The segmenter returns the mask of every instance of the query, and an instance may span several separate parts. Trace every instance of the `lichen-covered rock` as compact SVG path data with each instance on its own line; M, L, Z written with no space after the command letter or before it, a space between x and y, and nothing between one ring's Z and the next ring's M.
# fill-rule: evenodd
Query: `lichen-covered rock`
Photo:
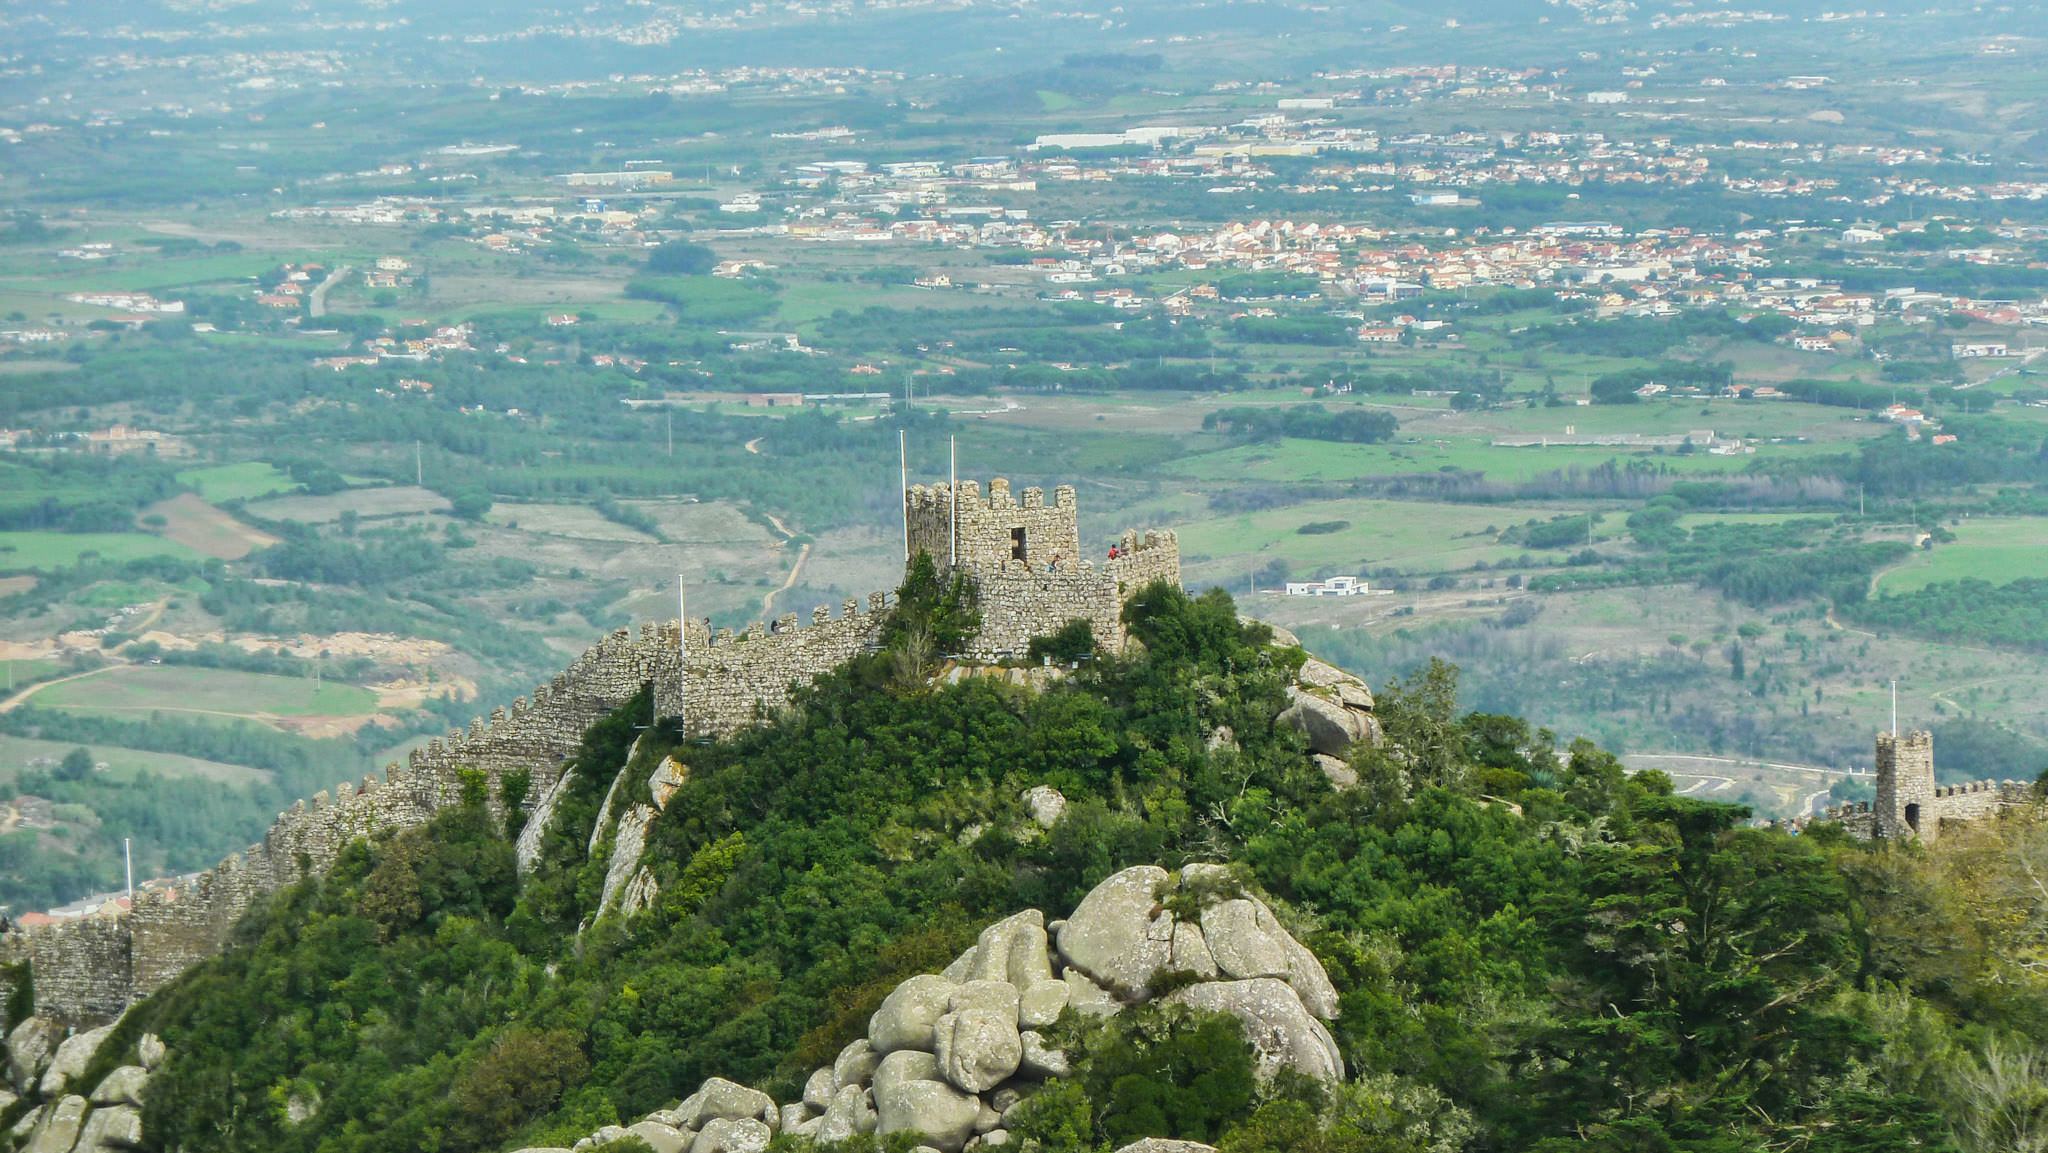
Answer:
M1269 1076L1287 1066L1329 1084L1343 1079L1343 1065L1336 1043L1323 1023L1310 1014L1289 984L1271 977L1248 980L1200 983L1177 990L1165 999L1207 1012L1227 1012L1239 1020L1258 1057L1258 1073Z
M1173 919L1159 906L1158 893L1168 885L1169 875L1158 866L1142 865L1123 870L1095 886L1058 930L1056 947L1066 963L1106 989L1130 999L1140 995L1156 972L1171 965Z
M928 1144L944 1153L960 1153L974 1133L974 1125L980 1114L980 1099L943 1081L928 1079L891 1079L886 1084L879 1069L874 1097L878 1121L876 1131L880 1135L902 1132L919 1133Z
M1297 683L1333 696L1343 705L1370 712L1374 707L1374 701L1369 689L1360 678L1311 656L1296 673Z
M838 1089L811 1137L822 1143L839 1142L874 1132L877 1122L870 1091L861 1085L846 1085Z
M882 1056L874 1051L867 1038L858 1038L844 1047L835 1060L832 1070L836 1089L842 1089L851 1085L867 1086Z
M1123 1007L1112 995L1077 969L1069 968L1061 979L1068 989L1068 1003L1079 1012L1091 1016L1104 1017L1116 1014Z
M121 1153L142 1148L142 1121L140 1108L130 1105L115 1105L93 1109L87 1117L73 1148L74 1153Z
M1071 1064L1063 1051L1047 1045L1040 1034L1034 1031L1020 1032L1021 1057L1018 1072L1023 1075L1036 1078L1063 1077L1071 1075Z
M1225 976L1235 979L1266 977L1286 978L1289 973L1289 957L1281 939L1287 936L1264 906L1248 899L1238 898L1207 906L1199 914L1200 924L1217 966Z
M679 1104L673 1112L678 1116L680 1126L702 1133L712 1120L759 1119L765 1124L779 1123L779 1114L773 1101L766 1093L714 1076L706 1081L697 1092Z
M820 1112L828 1107L838 1087L835 1069L827 1067L816 1070L807 1081L802 1096L803 1104Z
M693 1139L688 1133L658 1121L644 1120L626 1127L626 1132L646 1142L655 1153L682 1153L692 1147Z
M1072 989L1066 982L1054 978L1036 982L1021 991L1017 1020L1021 1029L1043 1028L1052 1024L1069 1003Z
M1025 791L1022 798L1030 812L1035 823L1048 830L1060 820L1067 807L1067 800L1058 789L1045 785L1039 785Z
M83 1096L69 1095L41 1111L41 1116L23 1148L23 1153L69 1153L73 1149L83 1125L88 1105Z
M1042 913L1035 909L1027 909L988 926L979 936L977 945L962 957L967 962L963 981L1006 981L1020 989L1038 981L1052 979L1048 937Z
M939 1070L949 1083L972 1094L992 1089L1016 1072L1023 1055L1016 1020L1014 987L1008 1011L990 1008L972 1008L940 1017L936 1029Z
M25 1092L36 1085L51 1056L62 1040L64 1029L59 1023L49 1018L30 1016L17 1025L7 1036L9 1080L18 1091Z
M948 1012L957 1013L971 1009L989 1011L1001 1016L1006 1016L1014 1022L1019 1012L1020 994L1018 987L1002 979L969 981L956 986L949 997Z
M1177 922L1173 927L1170 949L1169 968L1176 972L1189 972L1204 980L1215 980L1219 975L1218 964L1206 940L1203 928L1196 924Z
M1283 934L1281 939L1289 958L1289 983L1309 1011L1316 1016L1325 1020L1335 1020L1339 1012L1339 995L1321 963L1313 953L1290 935Z
M1372 739L1377 729L1368 725L1363 714L1347 708L1342 704L1290 686L1287 691L1290 704L1276 719L1277 723L1296 729L1307 737L1310 749L1316 753L1340 757L1356 742Z
M121 1066L109 1073L90 1094L89 1101L96 1106L117 1105L141 1105L150 1073L140 1066Z
M764 1153L773 1138L771 1127L756 1117L741 1118L716 1118L709 1121L699 1130L690 1148L690 1153Z
M166 1055L166 1047L160 1038L152 1033L145 1033L137 1043L137 1054L139 1062L145 1069L153 1071L162 1063Z
M1350 763L1342 758L1321 753L1311 753L1311 761L1326 778L1335 790L1347 790L1356 787L1359 778L1356 770L1351 767Z
M1217 1153L1215 1147L1197 1142L1156 1138L1144 1138L1121 1147L1115 1153Z
M907 1048L931 1053L936 1045L934 1027L938 1018L947 1012L955 984L941 976L919 975L902 982L886 998L870 1020L868 1040L874 1052L883 1055Z
M70 1081L82 1075L100 1045L113 1030L111 1024L73 1035L60 1043L41 1079L39 1088L44 1097L52 1097L63 1091Z

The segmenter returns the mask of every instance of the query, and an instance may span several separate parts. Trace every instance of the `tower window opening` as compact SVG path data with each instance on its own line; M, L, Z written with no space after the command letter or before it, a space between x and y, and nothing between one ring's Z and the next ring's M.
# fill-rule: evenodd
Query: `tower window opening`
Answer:
M1012 542L1011 558L1018 561L1027 560L1026 529L1021 526L1012 530L1011 536Z
M1917 834L1920 830L1920 806L1915 803L1905 805L1904 816L1905 822L1911 830Z

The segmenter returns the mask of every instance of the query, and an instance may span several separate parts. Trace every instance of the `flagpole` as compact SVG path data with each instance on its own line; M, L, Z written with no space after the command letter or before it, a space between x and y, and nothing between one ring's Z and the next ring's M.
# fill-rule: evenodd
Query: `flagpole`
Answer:
M907 443L905 431L899 428L899 451L901 475L901 497L903 521L904 558L907 565L911 561L907 467Z

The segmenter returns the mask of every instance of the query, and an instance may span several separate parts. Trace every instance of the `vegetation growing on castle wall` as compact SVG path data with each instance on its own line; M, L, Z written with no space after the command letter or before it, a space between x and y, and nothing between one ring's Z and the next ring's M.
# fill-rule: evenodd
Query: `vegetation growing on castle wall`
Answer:
M946 966L987 922L1026 906L1062 912L1109 872L1138 862L1237 861L1323 961L1343 996L1335 1031L1354 1079L1327 1092L1242 1077L1242 1041L1216 1022L1133 1013L1103 1034L1056 1030L1078 1060L1074 1077L1049 1084L1015 1131L1023 1149L1093 1151L1141 1134L1211 1139L1229 1153L1484 1150L2011 1149L2010 1117L2040 1129L2039 1109L1996 1088L2048 1028L2048 986L2027 962L2048 940L2026 915L2025 875L2048 858L2048 826L2020 820L1974 829L1915 854L1744 827L1742 809L1689 799L1582 740L1566 748L1516 718L1464 712L1449 664L1380 687L1385 746L1357 751L1358 788L1335 793L1276 718L1301 655L1240 620L1229 597L1152 586L1125 610L1135 655L1096 659L1040 694L975 677L954 686L905 681L888 652L829 673L768 724L720 742L689 741L651 722L644 697L593 727L577 754L536 874L520 883L503 833L479 803L446 814L429 828L352 847L329 876L283 892L241 926L237 948L191 973L135 1011L177 1054L152 1085L145 1120L155 1148L196 1150L478 1150L562 1143L666 1104L716 1074L792 1097L804 1072L830 1060L900 979ZM646 913L591 919L605 865L600 805L622 768L630 791L669 753L690 771L651 831L647 855L662 891ZM1066 793L1066 817L1039 833L1019 795L1042 783Z

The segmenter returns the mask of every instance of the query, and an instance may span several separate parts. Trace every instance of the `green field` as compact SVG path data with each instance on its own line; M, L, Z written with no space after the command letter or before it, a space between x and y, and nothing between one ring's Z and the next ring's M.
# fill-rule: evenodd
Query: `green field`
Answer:
M1223 558L1286 557L1299 572L1333 565L1354 570L1385 567L1429 571L1468 567L1480 559L1492 564L1532 551L1522 547L1497 545L1488 527L1501 528L1525 518L1515 510L1479 505L1352 499L1320 502L1177 525L1182 553L1192 569ZM1338 532L1304 535L1297 531L1304 523L1349 521L1351 526ZM1242 582L1242 576L1226 570L1204 574L1210 579Z
M1996 585L2024 578L2048 576L2048 518L1972 518L1954 527L1958 540L1916 553L1900 565L1879 575L1873 589L1895 594L1911 592L1936 583L1978 578Z
M106 780L129 781L146 772L165 777L185 777L209 779L234 784L251 784L266 778L270 775L259 769L210 761L174 754L143 751L111 746L95 745L89 747L96 760L107 764ZM59 760L76 745L0 734L0 780L15 780L31 760Z
M1549 473L1569 469L1591 470L1611 461L1652 460L1682 474L1738 473L1757 457L1664 453L1610 446L1497 447L1482 441L1451 439L1372 445L1290 439L1279 442L1248 444L1190 458L1169 470L1190 479L1214 481L1251 480L1285 483L1344 483L1363 477L1450 471L1483 473L1488 480L1523 482ZM1763 447L1758 455L1824 451L1818 445Z
M296 482L266 462L251 462L180 471L176 476L179 482L196 488L203 499L212 503L238 499L249 500L292 489Z
M170 540L144 533L98 533L0 532L0 571L19 570L47 570L75 565L83 554L91 552L106 560L123 561L151 556L168 555L182 559L203 560L205 555Z
M31 699L36 706L123 717L155 712L200 714L225 718L252 717L364 716L376 711L377 699L370 691L351 685L237 671L170 666L130 666L38 691Z

